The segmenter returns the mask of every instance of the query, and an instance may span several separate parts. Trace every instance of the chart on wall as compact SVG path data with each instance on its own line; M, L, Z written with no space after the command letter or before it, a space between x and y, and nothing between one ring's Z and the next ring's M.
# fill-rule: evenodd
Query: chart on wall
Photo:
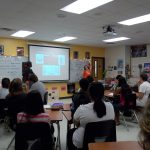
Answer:
M11 79L11 80L15 78L21 78L22 80L22 62L24 62L28 61L28 57L24 57L10 56L0 56L0 80L5 77L7 77Z
M70 82L77 82L82 78L82 74L84 67L84 66L89 64L89 61L79 60L71 60L70 63Z

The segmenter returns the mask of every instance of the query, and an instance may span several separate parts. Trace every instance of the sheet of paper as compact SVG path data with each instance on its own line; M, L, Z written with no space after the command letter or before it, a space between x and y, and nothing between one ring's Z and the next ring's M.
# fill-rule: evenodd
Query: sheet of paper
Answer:
M107 95L112 96L113 96L113 93L110 93Z

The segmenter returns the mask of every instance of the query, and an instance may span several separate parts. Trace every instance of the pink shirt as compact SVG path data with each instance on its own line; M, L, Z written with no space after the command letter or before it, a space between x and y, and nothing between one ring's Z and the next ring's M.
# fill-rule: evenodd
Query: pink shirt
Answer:
M33 123L37 123L41 122L50 123L50 119L48 114L46 113L41 113L37 115L30 115L23 112L19 113L18 112L17 119L17 123L25 123L29 122Z

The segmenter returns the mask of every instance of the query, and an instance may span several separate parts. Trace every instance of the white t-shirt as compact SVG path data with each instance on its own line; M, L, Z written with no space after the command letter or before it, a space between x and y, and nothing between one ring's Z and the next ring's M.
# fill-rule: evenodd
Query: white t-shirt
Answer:
M0 91L0 99L5 99L8 94L9 94L9 90L6 88L1 88Z
M44 99L44 95L46 92L46 90L43 83L39 81L36 82L31 85L30 91L37 90L41 95L43 101Z
M93 109L93 104L94 104L93 102L85 105L80 105L78 109L76 111L74 115L74 119L78 121L80 121L80 125L75 131L73 135L73 144L78 148L82 148L83 140L84 136L84 132L86 124L91 122L95 122L109 120L114 120L115 116L114 111L114 109L111 103L109 102L104 102L106 107L106 115L101 118L98 118L96 113L95 113Z
M139 106L144 107L148 100L148 99L150 92L150 83L146 81L142 83L139 87L139 92L143 93L144 95L142 99L140 99L138 98L136 102L138 103L135 105Z

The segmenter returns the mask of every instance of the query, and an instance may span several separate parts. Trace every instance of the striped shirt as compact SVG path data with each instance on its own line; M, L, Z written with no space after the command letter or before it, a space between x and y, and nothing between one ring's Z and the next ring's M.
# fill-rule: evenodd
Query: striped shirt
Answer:
M17 123L26 123L30 122L33 123L37 123L41 122L50 123L50 119L48 114L46 113L41 113L37 115L30 115L23 112L19 113L18 112L17 119Z

